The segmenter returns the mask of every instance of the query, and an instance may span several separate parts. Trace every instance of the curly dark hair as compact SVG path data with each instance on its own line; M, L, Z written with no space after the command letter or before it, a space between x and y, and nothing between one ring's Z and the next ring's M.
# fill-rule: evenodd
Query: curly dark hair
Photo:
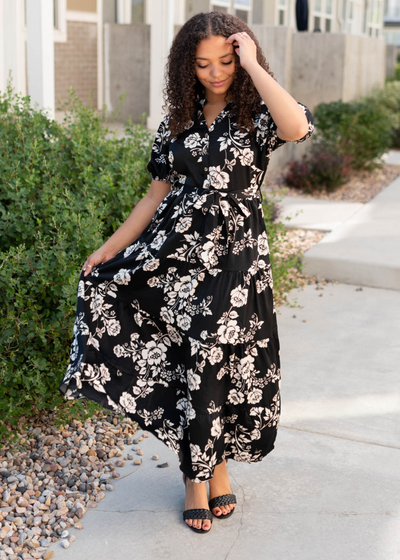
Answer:
M222 36L226 38L235 33L245 31L252 38L257 48L257 60L261 67L276 81L257 39L252 31L242 20L232 15L216 11L196 14L184 24L174 39L170 50L165 69L165 86L163 90L165 102L164 109L170 113L169 125L172 136L176 137L195 116L197 95L204 95L204 87L198 79L195 73L195 55L197 46L202 40L215 36ZM231 95L232 109L240 129L248 128L250 132L254 130L253 119L256 114L260 112L260 96L250 76L240 64L240 57L235 53L235 77L228 91Z

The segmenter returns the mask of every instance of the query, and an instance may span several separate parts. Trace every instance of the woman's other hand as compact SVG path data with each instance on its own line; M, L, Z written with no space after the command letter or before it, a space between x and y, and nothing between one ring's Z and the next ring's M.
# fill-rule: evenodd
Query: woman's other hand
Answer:
M87 258L81 270L84 271L84 276L88 275L96 265L103 263L109 260L116 255L111 254L105 250L101 247Z
M232 43L235 53L239 56L240 64L243 68L247 70L250 65L254 64L258 64L257 59L257 49L256 45L250 36L245 32L239 32L232 35L226 39L226 43Z

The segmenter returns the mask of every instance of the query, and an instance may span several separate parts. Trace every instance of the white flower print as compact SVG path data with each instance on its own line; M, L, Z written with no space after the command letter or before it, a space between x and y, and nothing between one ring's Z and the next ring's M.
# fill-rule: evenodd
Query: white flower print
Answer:
M160 311L160 317L162 321L172 324L174 321L174 315L172 311L166 307L162 307Z
M80 298L84 298L85 292L85 285L83 280L80 280L78 284L78 292L77 297Z
M164 242L165 242L166 238L165 234L165 230L162 230L158 232L153 241L150 243L150 247L156 249L160 249Z
M174 287L174 291L176 291L179 298L186 298L190 295L194 293L194 289L195 289L198 283L194 277L192 280L191 276L183 276L179 281L175 283Z
M185 140L184 143L184 147L187 148L192 149L200 146L201 144L201 138L199 133L192 133L194 134L190 134Z
M210 166L209 171L210 181L212 186L218 189L227 189L229 181L230 181L229 174L221 170L221 166Z
M193 419L196 418L196 413L192 406L191 402L186 398L182 398L177 401L176 406L177 409L184 411L185 415L185 416L188 421Z
M169 337L171 340L173 342L179 345L181 345L183 341L182 338L177 330L173 327L168 324L167 325L167 330Z
M114 282L120 285L128 285L131 279L130 271L126 269L120 269L117 274L115 274L113 278Z
M246 147L243 151L239 152L239 156L240 162L243 166L250 166L252 163L254 159L254 155L251 149Z
M228 400L231 404L236 405L243 403L245 399L244 394L236 389L231 389L228 394Z
M136 410L136 401L133 396L126 392L123 392L120 398L119 403L123 409L130 413L134 413Z
M189 390L193 391L196 390L200 389L201 377L191 369L187 369L187 379Z
M225 325L221 325L217 331L218 337L219 342L225 344L236 344L239 337L240 329L236 320L231 320Z
M147 343L145 348L142 351L142 358L150 364L148 365L157 365L166 360L166 354L167 348L162 342L158 343L152 340Z
M213 268L217 266L218 262L218 258L215 253L215 245L211 240L203 245L199 254L200 259L204 264L208 268Z
M243 380L245 380L249 379L251 375L254 370L254 365L255 359L252 355L248 355L243 358L240 361L241 376Z
M220 362L223 358L223 352L221 348L222 347L213 347L210 352L209 357L208 355L209 362L213 365Z
M248 393L247 398L248 403L253 404L257 404L262 398L262 391L259 389L256 388L254 389Z
M93 321L97 320L102 313L104 313L104 299L102 295L101 295L99 291L96 291L90 301L90 309L92 313L92 319Z
M104 322L107 330L108 335L113 336L117 336L121 331L121 327L120 322L115 319L111 319Z
M176 321L177 321L177 325L180 329L184 330L188 330L190 328L192 320L190 316L187 314L180 314L179 316L178 314Z
M191 228L192 222L192 218L185 216L179 220L179 221L175 227L175 231L179 233L182 233L186 231Z
M220 417L217 417L217 418L213 420L211 430L211 436L216 437L217 439L221 436L222 432Z
M260 255L268 255L269 253L269 247L267 234L264 230L258 237L258 251Z
M230 301L233 307L241 307L245 305L246 305L248 297L248 289L243 288L240 284L239 286L231 291L231 297Z
M159 267L160 261L159 259L152 259L144 264L143 266L143 270L148 271L153 271L157 269Z
M259 429L255 428L250 434L251 440L259 440L261 437L261 431Z

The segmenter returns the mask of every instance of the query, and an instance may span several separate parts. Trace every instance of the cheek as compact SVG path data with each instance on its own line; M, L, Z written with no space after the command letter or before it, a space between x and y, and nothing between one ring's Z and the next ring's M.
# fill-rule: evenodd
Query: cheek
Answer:
M196 76L199 80L201 82L205 81L207 77L208 73L206 70L204 70L196 68L195 71Z

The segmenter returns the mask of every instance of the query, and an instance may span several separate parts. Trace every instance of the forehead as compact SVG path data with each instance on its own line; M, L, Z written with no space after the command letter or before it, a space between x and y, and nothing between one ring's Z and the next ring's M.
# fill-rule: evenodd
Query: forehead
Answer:
M204 59L212 60L217 59L227 54L233 53L234 51L232 44L226 42L226 38L221 36L214 36L202 40L198 45L196 49L195 57L206 58Z

